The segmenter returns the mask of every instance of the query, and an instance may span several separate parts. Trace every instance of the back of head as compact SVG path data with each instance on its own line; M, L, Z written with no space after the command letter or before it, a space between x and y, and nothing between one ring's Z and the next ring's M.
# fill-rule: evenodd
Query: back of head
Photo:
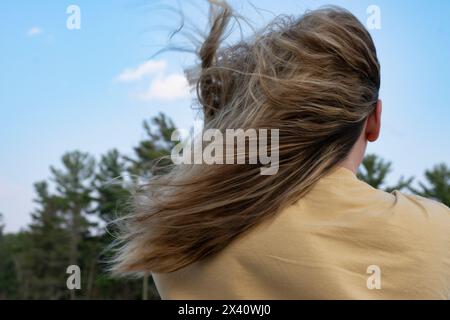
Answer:
M125 219L120 248L113 269L123 273L146 272L171 272L193 263L221 250L242 233L279 212L305 195L317 181L327 174L347 156L362 131L365 119L373 112L377 102L380 84L380 69L374 44L368 31L349 11L336 7L328 7L306 13L299 18L280 16L252 37L231 46L221 46L222 37L234 12L225 4L221 4L213 20L210 33L199 50L200 64L196 72L192 73L190 81L197 86L198 99L204 111L205 128L214 128L223 131L230 128L279 129L279 169L276 175L260 175L260 165L253 164L239 165L188 165L176 166L166 175L154 178L147 186L136 202L135 212Z

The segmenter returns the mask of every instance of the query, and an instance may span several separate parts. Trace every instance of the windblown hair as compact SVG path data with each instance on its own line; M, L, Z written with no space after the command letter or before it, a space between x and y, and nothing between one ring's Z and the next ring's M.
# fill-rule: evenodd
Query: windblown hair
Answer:
M169 273L201 260L220 251L241 234L301 199L315 184L346 158L362 132L367 117L374 112L378 98L380 83L380 67L372 38L363 25L350 12L338 7L327 7L307 12L299 18L279 16L265 28L233 45L223 45L223 37L233 15L232 9L224 3L219 3L212 19L210 32L198 51L200 62L196 73L191 73L190 82L196 85L198 98L204 113L204 127L222 130L232 128L279 129L279 172L271 176L260 175L260 165L177 165L167 174L153 178L136 198L134 213L122 220L124 228L119 239L121 244L114 262L113 270L119 273Z

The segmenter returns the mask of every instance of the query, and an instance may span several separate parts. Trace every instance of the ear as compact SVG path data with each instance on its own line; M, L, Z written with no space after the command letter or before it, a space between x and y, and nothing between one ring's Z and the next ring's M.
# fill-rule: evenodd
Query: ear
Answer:
M366 139L370 142L374 142L379 138L381 127L382 102L381 100L378 100L376 107L372 114L368 117L367 122L365 133Z

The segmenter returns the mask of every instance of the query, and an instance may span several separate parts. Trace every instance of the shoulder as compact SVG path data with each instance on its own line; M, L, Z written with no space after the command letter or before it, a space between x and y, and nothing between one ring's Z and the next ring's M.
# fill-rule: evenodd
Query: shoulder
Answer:
M404 236L404 240L407 240L413 244L416 249L427 250L442 254L441 259L445 256L450 262L450 209L442 203L416 195L409 195L396 191L392 193L396 199L392 212L391 221L396 225L399 232Z
M417 219L421 221L436 222L442 223L445 225L450 226L450 208L439 202L434 200L422 197L423 196L405 194L395 190L392 194L396 197L397 211L406 211L402 214L408 214L413 218Z

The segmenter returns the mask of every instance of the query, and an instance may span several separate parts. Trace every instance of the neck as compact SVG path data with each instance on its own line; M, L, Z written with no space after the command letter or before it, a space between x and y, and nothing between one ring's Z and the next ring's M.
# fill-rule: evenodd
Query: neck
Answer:
M356 162L351 159L347 158L345 160L340 163L340 166L347 169L351 171L356 175L357 172L360 164L360 162Z
M345 168L351 171L356 175L359 167L363 160L366 149L367 144L366 140L360 137L354 146L349 154L340 164L340 166Z

